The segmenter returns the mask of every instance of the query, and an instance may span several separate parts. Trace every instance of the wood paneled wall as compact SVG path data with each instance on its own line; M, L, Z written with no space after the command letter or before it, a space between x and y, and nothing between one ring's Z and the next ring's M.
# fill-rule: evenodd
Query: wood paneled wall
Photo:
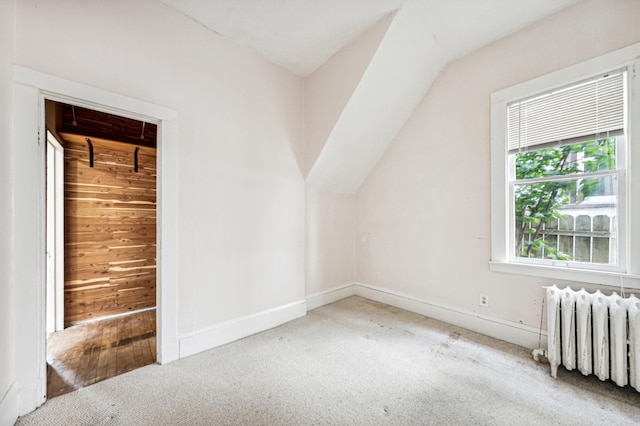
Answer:
M94 155L94 168L90 167L88 145L84 136L62 133L65 162L65 272L64 294L65 326L89 319L134 311L155 306L156 302L156 149L141 146L138 153L138 173L134 172L134 157L135 145L95 138L91 138Z

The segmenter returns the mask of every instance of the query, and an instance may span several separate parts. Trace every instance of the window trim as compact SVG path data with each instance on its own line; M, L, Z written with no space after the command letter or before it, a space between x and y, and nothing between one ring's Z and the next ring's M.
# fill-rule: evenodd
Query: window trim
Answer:
M609 285L621 285L632 288L640 288L640 212L640 118L633 121L632 117L640 117L640 76L635 74L640 71L640 43L630 46L495 92L491 96L491 249L490 270L524 275ZM607 72L612 72L624 68L628 69L627 88L627 126L626 137L629 141L623 167L621 188L624 192L623 202L618 209L624 209L624 223L620 230L627 230L621 237L621 252L625 253L616 271L575 267L543 265L532 263L511 261L509 254L510 223L509 184L508 174L509 170L507 134L507 107L509 103ZM635 138L638 142L634 150L632 145Z

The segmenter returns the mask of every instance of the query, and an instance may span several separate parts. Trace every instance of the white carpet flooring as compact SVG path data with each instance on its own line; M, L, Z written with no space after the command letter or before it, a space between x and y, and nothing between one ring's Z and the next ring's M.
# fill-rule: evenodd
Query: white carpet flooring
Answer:
M310 312L307 316L274 329L163 366L151 365L51 400L34 412L19 419L17 425L623 425L640 424L640 393L628 387L619 389L615 384L561 369L558 379L550 378L548 365L533 361L528 350L395 308L357 297L352 297Z

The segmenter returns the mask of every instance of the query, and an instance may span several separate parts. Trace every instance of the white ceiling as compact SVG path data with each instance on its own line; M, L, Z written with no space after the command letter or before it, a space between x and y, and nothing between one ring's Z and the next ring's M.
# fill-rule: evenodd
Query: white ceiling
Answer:
M213 31L253 50L275 63L281 65L301 77L310 74L350 41L356 39L384 16L401 8L408 2L419 3L421 7L412 9L422 11L423 15L415 18L424 20L425 24L437 25L438 34L434 29L434 36L444 40L465 36L466 28L447 24L453 13L464 16L466 24L474 33L473 40L487 43L505 35L505 29L512 31L561 9L578 0L159 0L163 3ZM477 27L483 28L478 34Z
M217 33L252 49L271 61L288 69L299 76L305 76L311 73L350 41L358 37L385 15L399 8L402 0L211 0L161 0L166 5L173 8Z

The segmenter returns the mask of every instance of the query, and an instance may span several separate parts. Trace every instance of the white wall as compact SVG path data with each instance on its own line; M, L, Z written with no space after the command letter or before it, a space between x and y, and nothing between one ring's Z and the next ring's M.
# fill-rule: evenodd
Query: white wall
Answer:
M357 281L428 303L537 328L540 324L542 289L550 280L490 272L490 94L497 90L640 41L640 27L636 24L640 13L640 2L633 0L599 0L580 3L456 61L445 67L397 138L357 193ZM490 295L490 308L478 308L479 293Z
M298 165L302 160L302 80L254 54L224 39L156 1L77 2L72 0L33 1L25 0L17 5L17 42L16 63L21 66L174 109L178 115L178 204L178 309L177 326L179 338L209 335L218 325L304 300L304 182ZM13 321L24 322L16 356L24 358L17 370L23 383L34 381L37 376L37 344L34 340L38 325L30 304L37 278L25 272L15 298L25 304ZM27 188L25 202L37 203L37 176L12 187L17 191ZM38 232L30 231L16 237L26 246L37 246ZM16 266L24 271L37 269L37 259ZM202 350L216 340L206 337L197 347ZM13 164L17 167L29 167L33 165Z
M355 282L355 232L356 228L355 205L355 195L330 193L308 190L306 197L306 265L305 272L306 292L307 296L332 290Z
M15 1L0 1L0 59L0 149L2 153L0 157L0 211L0 276L0 343L0 399L0 425L10 424L15 420L16 408L9 389L15 378L12 346L14 339L13 330L13 285L11 277L11 247L12 185L12 172L10 163L12 147L12 68L14 57L15 31L14 19L15 13Z

